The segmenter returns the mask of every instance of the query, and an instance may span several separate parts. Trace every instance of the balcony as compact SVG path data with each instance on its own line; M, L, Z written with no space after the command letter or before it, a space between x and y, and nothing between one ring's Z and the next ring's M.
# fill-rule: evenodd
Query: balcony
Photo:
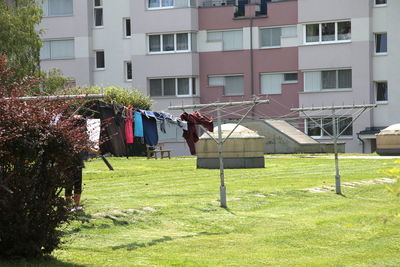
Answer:
M212 7L231 6L235 7L234 17L237 18L242 17L267 16L267 2L277 2L277 0L220 0L206 0L202 2L202 6L207 8Z

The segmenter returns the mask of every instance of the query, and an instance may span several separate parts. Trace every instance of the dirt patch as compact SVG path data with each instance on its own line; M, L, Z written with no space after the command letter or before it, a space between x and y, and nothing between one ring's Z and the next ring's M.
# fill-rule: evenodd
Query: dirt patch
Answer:
M342 187L349 188L354 188L358 186L364 185L383 184L395 183L397 179L387 178L378 178L380 179L367 180L365 181L347 182L342 183ZM335 191L335 187L333 186L318 186L320 187L308 188L303 190L312 193L323 193L328 192Z

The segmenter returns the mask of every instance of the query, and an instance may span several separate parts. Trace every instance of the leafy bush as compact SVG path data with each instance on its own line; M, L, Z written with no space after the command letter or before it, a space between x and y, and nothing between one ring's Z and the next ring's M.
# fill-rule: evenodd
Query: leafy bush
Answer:
M100 87L87 87L89 88L82 87L72 88L63 93L72 94L102 94L106 95L106 99L101 99L106 102L113 103L121 104L125 106L129 106L145 110L151 110L152 100L147 96L146 96L136 89L125 89L120 87L113 86L104 88Z
M67 209L66 203L62 195L62 190L66 182L71 180L71 169L76 166L77 154L87 149L89 145L87 136L82 128L77 126L75 120L64 113L71 104L65 101L49 102L42 100L22 101L16 98L24 94L25 90L37 86L37 82L29 78L18 80L11 79L15 74L3 56L0 60L0 185L0 257L8 258L21 257L35 257L50 253L59 246L62 233L59 229L60 225L72 218ZM56 123L57 114L65 114Z

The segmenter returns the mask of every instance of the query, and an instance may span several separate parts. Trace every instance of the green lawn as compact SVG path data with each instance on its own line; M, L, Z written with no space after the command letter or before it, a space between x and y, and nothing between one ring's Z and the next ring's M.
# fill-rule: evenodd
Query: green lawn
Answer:
M108 171L102 161L98 160L87 163L84 172L84 186L83 203L86 209L80 216L80 220L66 226L65 231L69 233L61 250L54 251L53 258L46 261L36 261L0 262L3 266L400 266L400 199L388 193L384 184L364 185L353 188L343 188L344 197L331 192L321 193L309 193L301 189L326 185L334 185L334 162L332 158L309 158L289 155L271 158L267 156L265 169L225 170L229 209L219 208L219 170L196 169L196 159L191 157L158 160L110 158L115 172ZM342 182L370 180L385 177L383 171L397 165L393 159L350 159L340 158Z

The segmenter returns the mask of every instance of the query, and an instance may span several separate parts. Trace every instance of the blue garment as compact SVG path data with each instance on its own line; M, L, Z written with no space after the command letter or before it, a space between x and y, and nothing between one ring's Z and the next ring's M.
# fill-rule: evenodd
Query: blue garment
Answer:
M156 119L151 117L149 119L146 115L142 115L143 130L144 136L144 143L150 146L154 146L158 144L158 136Z
M143 127L142 116L139 112L135 112L134 117L135 117L135 121L134 136L139 137L144 137Z

